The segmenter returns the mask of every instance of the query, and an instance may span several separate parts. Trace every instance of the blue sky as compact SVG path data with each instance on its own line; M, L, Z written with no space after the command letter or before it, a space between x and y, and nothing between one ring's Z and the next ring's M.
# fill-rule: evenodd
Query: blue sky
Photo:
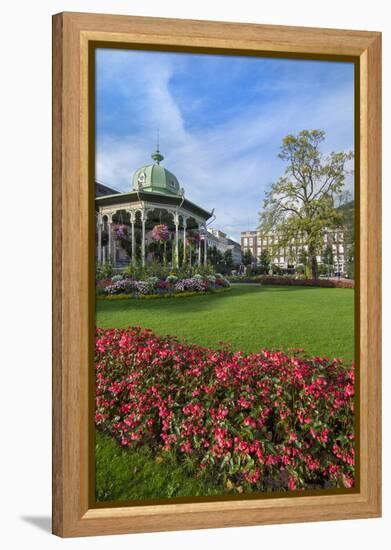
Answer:
M215 208L216 219L213 225L238 240L241 230L256 228L265 191L285 171L285 164L277 157L283 136L297 132L304 128L326 130L323 152L354 150L354 64L319 61L257 58L100 49L96 56L96 179L123 192L130 190L133 172L142 165L152 163L150 156L156 146L156 128L160 128L160 148L165 158L162 164L176 175L188 199L208 209ZM351 191L353 178L348 178L347 186Z

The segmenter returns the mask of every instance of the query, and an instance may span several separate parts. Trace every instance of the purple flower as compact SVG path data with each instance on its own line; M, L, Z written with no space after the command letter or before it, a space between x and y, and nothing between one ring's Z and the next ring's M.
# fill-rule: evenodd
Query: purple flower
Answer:
M126 225L120 224L122 225L115 225L113 226L114 238L117 240L125 239L128 233L128 229Z
M168 241L169 237L169 231L167 225L164 224L155 225L151 232L151 236L154 241Z

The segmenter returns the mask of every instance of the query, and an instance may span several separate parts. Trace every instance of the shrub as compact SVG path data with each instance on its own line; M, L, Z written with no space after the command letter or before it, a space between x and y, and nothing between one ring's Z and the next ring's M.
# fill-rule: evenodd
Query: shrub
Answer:
M205 278L200 275L196 275L192 278L186 278L178 280L178 276L170 275L165 279L160 279L154 276L149 277L145 280L137 280L128 277L104 280L97 285L97 295L104 293L109 295L124 294L130 294L134 295L145 294L156 294L182 292L188 291L193 292L204 292L216 288L229 286L229 282L225 279L221 277L209 276Z
M106 263L102 264L104 263L99 264L97 263L95 273L96 280L100 280L109 278L112 276L113 272L113 268L110 264Z
M247 265L246 268L246 276L250 277L252 274L252 267L251 265Z
M188 291L196 291L203 292L208 289L208 281L203 279L195 277L187 279L183 279L177 282L174 287L174 290L179 292Z
M116 438L123 447L147 445L154 453L175 452L179 459L190 459L221 483L261 491L288 490L329 487L353 487L354 481L354 365L346 366L338 360L318 357L306 358L299 351L288 353L266 350L250 354L230 351L228 347L215 350L182 343L172 337L157 337L149 330L137 327L126 329L96 329L96 425Z
M263 284L280 285L305 286L313 286L335 288L354 288L354 281L342 279L337 280L335 279L310 279L294 278L291 276L269 276L265 277L261 277L259 281Z
M160 299L177 299L196 296L201 296L205 294L198 291L184 291L177 293L169 292L165 293L147 294L141 294L137 295L137 299L145 300ZM100 294L95 297L99 300L108 301L113 301L130 299L134 299L134 295L126 294ZM222 288L210 289L210 293L219 293L230 291L232 287Z
M155 276L150 276L152 277L148 277L145 282L149 286L151 290L153 290L159 282L160 280L159 278Z
M230 282L225 278L220 275L221 276L216 276L216 278L215 283L217 287L228 287L230 286Z
M105 292L108 294L131 294L137 290L137 282L132 279L125 278L112 283L105 286Z
M233 276L229 277L229 281L234 282L251 283L255 283L269 285L306 286L311 286L331 288L354 288L354 281L346 279L308 279L291 275L279 276L250 276L252 277L246 276Z
M135 281L135 288L139 294L149 294L153 293L153 288L149 283L142 281Z
M198 274L204 277L214 274L215 270L214 266L210 265L211 264L204 265L200 265L196 264L193 268L192 267L193 271L192 273L194 277L195 274Z

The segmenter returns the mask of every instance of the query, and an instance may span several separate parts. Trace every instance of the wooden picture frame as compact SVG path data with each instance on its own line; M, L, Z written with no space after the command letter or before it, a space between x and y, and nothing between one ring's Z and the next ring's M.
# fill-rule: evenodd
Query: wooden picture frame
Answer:
M273 26L266 25L76 13L61 13L53 17L53 534L64 537L253 525L294 522L379 517L381 510L381 254L381 34L376 32ZM359 488L353 493L288 497L145 505L129 507L91 507L90 457L92 441L89 431L92 383L88 368L93 344L93 255L90 244L94 237L94 221L90 205L92 189L88 134L91 130L91 106L88 100L88 78L91 60L90 44L106 42L128 44L137 49L162 49L168 51L197 51L253 55L272 54L276 56L318 58L345 56L356 63L359 71L357 82L359 98L358 124L359 142L356 158L360 181L359 205L359 265L356 310L360 331L359 350Z

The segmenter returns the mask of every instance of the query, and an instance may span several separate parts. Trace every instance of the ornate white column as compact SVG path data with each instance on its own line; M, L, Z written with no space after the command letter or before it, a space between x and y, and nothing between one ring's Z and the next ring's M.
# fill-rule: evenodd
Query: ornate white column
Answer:
M199 238L198 243L198 265L201 265L201 228L199 224L198 226L198 234Z
M207 233L207 229L205 224L204 229L204 264L206 267L207 263L207 254L208 248Z
M112 263L112 252L113 248L112 229L112 214L108 214L108 248L109 246L108 253L108 262L111 263Z
M136 262L136 249L135 244L136 246L135 239L135 215L136 214L131 211L130 211L131 231L131 261L134 265Z
M174 218L175 226L175 267L179 267L179 217L177 213L176 213Z
M102 216L100 212L98 212L97 220L98 238L98 262L102 264Z
M145 267L145 225L146 221L145 216L145 210L143 210L141 214L142 232L141 254L142 266L143 267Z
M185 266L186 262L186 237L187 219L185 218L183 218L183 266Z

